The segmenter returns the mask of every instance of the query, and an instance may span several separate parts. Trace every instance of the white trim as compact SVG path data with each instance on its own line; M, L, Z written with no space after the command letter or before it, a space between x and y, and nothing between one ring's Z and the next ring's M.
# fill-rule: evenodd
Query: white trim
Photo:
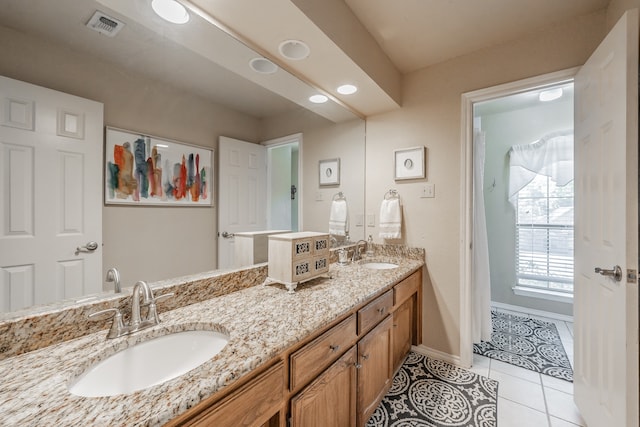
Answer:
M467 366L462 365L460 357L446 353L427 347L423 345L415 346L412 345L411 350L415 352L426 356L432 358L444 361L453 365L460 367L466 368L470 368L472 366L470 364Z
M461 281L460 300L460 363L464 366L470 366L473 358L473 347L471 329L471 250L473 226L472 204L473 174L473 155L472 151L473 141L473 104L479 102L553 85L565 81L572 81L579 67L560 71L465 93L461 95L461 134L460 148L461 152L460 169L460 180L462 187L460 194L460 257L459 276Z
M569 322L573 322L573 316L564 315L556 313L524 307L513 305L492 301L491 304L493 308L528 314L539 317L544 317L557 320Z
M537 289L529 287L519 286L514 286L512 289L516 295L534 298L542 299L564 303L571 304L573 303L573 295L569 293L563 292L557 292L552 290L546 289Z

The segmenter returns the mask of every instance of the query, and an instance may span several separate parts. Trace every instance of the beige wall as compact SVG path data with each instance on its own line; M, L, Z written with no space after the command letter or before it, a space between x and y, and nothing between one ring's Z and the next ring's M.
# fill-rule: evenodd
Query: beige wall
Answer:
M23 35L12 30L0 27L0 51L2 55L0 74L104 103L104 125L128 129L216 149L218 136L222 135L257 142L260 128L258 120L217 105L197 96L190 95L161 83L150 81L101 61L78 54L65 47ZM103 270L115 266L120 269L124 286L139 280L150 281L214 269L216 265L217 212L215 208L111 207L103 207Z
M460 356L460 292L461 288L460 269L461 129L461 94L470 91L576 66L582 65L604 36L606 16L605 11L570 20L533 33L521 39L496 46L406 75L403 93L404 104L400 110L367 118L366 171L366 193L367 211L377 213L384 193L388 188L395 188L400 192L404 207L405 244L425 248L427 268L424 282L423 344L434 350L455 356ZM419 197L424 182L393 182L393 149L424 145L427 149L427 180L435 185L435 199L423 199ZM374 239L380 242L375 228Z

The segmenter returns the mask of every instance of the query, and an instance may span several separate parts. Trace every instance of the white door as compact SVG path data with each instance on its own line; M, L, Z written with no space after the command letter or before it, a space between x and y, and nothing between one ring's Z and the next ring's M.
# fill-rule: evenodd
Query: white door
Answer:
M575 279L574 302L575 332L575 400L588 427L638 426L638 300L636 279L627 280L627 271L638 269L638 97L638 14L636 10L626 13L575 77L575 205L577 214L575 224ZM621 280L595 273L595 268L613 269L616 264L621 268Z
M103 104L4 77L0 78L0 311L11 311L36 304L41 304L102 291L102 198ZM78 251L77 247L86 247L88 242L96 242L95 248Z
M234 244L233 233L238 232L260 231L266 229L266 148L261 145L224 137L219 138L219 166L218 231L218 269L230 268L234 266Z

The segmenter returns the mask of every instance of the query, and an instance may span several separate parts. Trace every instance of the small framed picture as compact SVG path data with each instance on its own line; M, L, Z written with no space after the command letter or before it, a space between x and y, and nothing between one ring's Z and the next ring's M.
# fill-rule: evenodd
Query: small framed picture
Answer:
M319 160L319 186L329 186L336 185L340 184L340 161L339 157L334 159Z
M394 171L394 180L423 179L426 177L425 165L426 151L426 147L422 146L403 149L394 150L394 162L395 166Z

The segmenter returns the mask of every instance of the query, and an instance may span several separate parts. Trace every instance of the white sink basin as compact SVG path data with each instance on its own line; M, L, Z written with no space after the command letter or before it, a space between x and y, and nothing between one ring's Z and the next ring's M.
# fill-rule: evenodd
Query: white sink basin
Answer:
M380 270L393 269L398 267L398 264L391 263L385 262L369 262L362 264L363 267L369 269Z
M186 373L209 360L223 349L227 344L229 337L219 332L198 330L177 332L155 338L134 345L110 356L89 368L78 378L69 385L69 391L77 396L91 397L110 396L130 393L157 385Z

